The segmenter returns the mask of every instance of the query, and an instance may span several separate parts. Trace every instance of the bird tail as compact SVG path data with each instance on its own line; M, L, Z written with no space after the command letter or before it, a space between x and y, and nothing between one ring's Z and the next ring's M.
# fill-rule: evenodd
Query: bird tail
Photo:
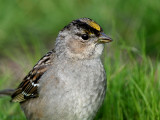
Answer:
M15 89L7 89L3 90L0 90L0 96L11 96L15 91Z

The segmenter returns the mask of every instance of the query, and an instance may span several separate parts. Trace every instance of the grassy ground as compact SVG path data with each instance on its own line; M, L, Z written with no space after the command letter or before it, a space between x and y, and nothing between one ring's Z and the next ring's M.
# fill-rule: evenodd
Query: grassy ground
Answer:
M9 88L15 88L33 66L48 50L52 49L54 42L54 40L60 29L64 27L67 23L76 18L85 17L89 17L94 19L103 27L105 32L109 34L114 40L111 44L106 45L102 59L107 73L108 85L106 98L102 107L97 116L96 120L160 120L160 93L159 95L160 87L160 60L159 56L160 50L160 23L159 25L160 18L159 14L160 10L159 6L160 2L159 0L149 1L151 0L131 0L125 2L121 0L102 0L100 3L95 0L82 1L78 0L77 1L71 0L61 0L57 1L49 0L45 1L41 0L18 0L12 1L6 0L4 1L0 0L0 76L0 89ZM0 98L0 120L25 120L24 115L20 108L19 104L9 102L10 98L9 97Z

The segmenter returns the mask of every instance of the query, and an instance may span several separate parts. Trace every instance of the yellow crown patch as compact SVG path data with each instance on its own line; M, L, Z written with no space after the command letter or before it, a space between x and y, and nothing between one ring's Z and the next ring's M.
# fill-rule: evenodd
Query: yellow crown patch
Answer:
M100 26L96 23L94 21L91 21L87 22L90 26L99 31L101 30Z
M93 28L97 30L97 31L101 31L101 28L98 24L91 20L86 18L82 18L81 21L85 22Z

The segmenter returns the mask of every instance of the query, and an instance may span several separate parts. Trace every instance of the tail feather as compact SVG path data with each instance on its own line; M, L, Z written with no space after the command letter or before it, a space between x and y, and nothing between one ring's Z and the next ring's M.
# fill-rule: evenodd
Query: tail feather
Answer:
M0 90L0 96L5 96L3 95L10 96L15 92L15 89L6 89L4 90Z

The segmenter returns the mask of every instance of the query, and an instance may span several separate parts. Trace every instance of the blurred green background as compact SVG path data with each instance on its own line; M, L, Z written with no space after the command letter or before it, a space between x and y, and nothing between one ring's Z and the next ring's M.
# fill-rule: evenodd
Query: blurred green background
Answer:
M102 58L106 69L108 82L108 86L106 98L104 103L96 118L98 120L160 120L160 58L159 60L160 51L160 0L129 0L127 1L121 0L56 0L0 0L0 89L9 88L16 88L20 82L33 66L46 52L54 47L54 41L59 31L66 25L74 19L85 17L91 18L101 25L107 35L108 34L114 40L111 44L107 44ZM0 100L0 120L25 120L24 114L21 111L18 103L9 103L10 97L6 97Z

